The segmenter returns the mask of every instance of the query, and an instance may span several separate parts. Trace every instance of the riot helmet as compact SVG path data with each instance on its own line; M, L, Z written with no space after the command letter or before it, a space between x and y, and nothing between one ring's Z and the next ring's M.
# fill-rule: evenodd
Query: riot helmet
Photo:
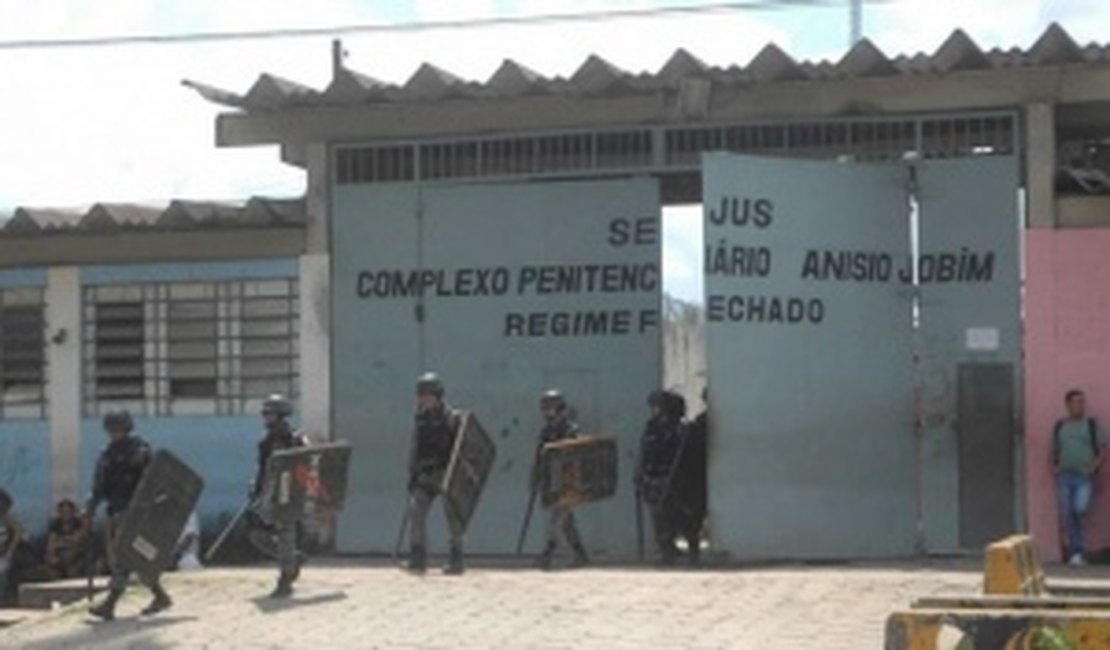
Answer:
M540 401L540 406L541 410L547 410L562 411L566 409L567 405L564 395L558 389L549 389L542 394Z
M263 402L261 410L261 414L264 416L271 414L283 419L289 417L293 412L292 402L282 394L275 393L268 396Z
M418 378L416 386L416 392L417 396L426 395L431 395L441 399L445 393L442 381L437 373L433 372L426 372Z
M666 400L664 404L664 412L672 418L677 420L683 418L686 413L686 400L682 395L675 391L666 391Z
M124 409L112 409L103 416L102 424L105 431L110 433L117 432L129 433L133 430L134 426L132 417L128 410Z

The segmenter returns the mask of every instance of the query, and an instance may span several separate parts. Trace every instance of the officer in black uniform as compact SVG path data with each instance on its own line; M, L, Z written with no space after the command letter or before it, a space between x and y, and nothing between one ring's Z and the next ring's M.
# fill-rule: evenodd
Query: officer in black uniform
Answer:
M424 572L427 566L426 521L431 505L442 489L442 483L450 460L461 419L461 414L444 402L444 386L437 373L429 372L419 377L416 385L417 405L415 416L415 429L409 460L409 537L411 546L408 569L415 572ZM450 540L449 560L443 571L449 575L463 574L462 531L456 529L448 516Z
M560 391L552 389L547 391L541 396L540 407L544 423L537 445L532 479L534 491L543 479L542 454L544 445L561 440L576 438L579 434L579 426L570 420L567 402ZM553 556L560 540L572 549L574 554L572 566L579 567L589 563L588 555L582 544L576 525L573 510L569 507L552 506L549 513L546 545L536 561L536 566L547 571L551 568Z
M700 559L700 540L707 513L707 463L709 430L708 423L708 391L703 390L702 396L707 408L697 415L686 429L686 435L675 473L673 490L678 500L678 533L686 540L690 564L697 564Z
M686 427L683 418L685 411L685 401L681 396L669 391L657 390L649 395L648 402L651 412L641 441L640 458L635 477L638 494L647 505L651 516L655 540L663 564L673 564L678 553L675 541L680 516L678 499L674 493L672 482L675 473L676 461L681 453Z
M264 400L261 411L265 432L258 444L257 467L250 494L255 510L254 529L251 534L259 547L266 550L274 548L280 571L278 582L270 598L287 598L293 593L292 585L299 575L304 555L297 550L298 524L270 521L265 513L266 497L262 492L265 485L267 464L271 455L276 451L307 446L305 438L291 426L288 420L293 411L291 402L282 394L273 394Z
M112 410L103 417L103 426L109 438L109 443L99 456L94 475L92 495L87 504L86 515L92 520L100 503L106 501L109 520L106 527L106 545L108 549L111 572L108 595L104 601L89 610L90 614L104 620L113 620L115 613L115 607L126 588L131 569L112 554L113 543L117 528L121 523L144 472L151 459L151 448L137 436L132 435L134 425L130 413L125 410ZM144 616L155 614L172 606L172 601L161 585L160 580L156 579L147 585L154 597L148 606L141 611Z

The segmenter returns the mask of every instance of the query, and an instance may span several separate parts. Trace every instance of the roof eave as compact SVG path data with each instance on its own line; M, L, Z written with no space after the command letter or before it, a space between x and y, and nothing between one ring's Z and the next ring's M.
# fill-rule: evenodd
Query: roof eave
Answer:
M948 73L841 79L785 81L714 87L708 112L695 118L681 115L675 90L605 97L538 96L492 99L459 99L447 101L368 104L349 106L292 107L284 110L221 113L217 119L217 146L232 147L290 143L399 140L451 136L477 136L501 133L677 123L810 117L819 118L858 114L862 106L875 113L922 112L983 109L1018 106L1033 102L1067 103L1110 100L1110 67L1078 64L1043 67L959 71Z

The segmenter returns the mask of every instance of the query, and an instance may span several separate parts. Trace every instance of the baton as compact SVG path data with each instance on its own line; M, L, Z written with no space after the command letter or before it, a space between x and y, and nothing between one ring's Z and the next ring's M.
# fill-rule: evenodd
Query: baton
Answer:
M403 514L393 550L392 558L395 563L398 561L401 547L403 544L409 520L409 505L406 501Z
M537 491L534 487L531 491L521 529L518 538L516 548L516 555L521 556L533 513L537 495Z
M243 517L253 502L252 498L248 498L211 546L209 548L205 555L205 562L211 561L217 551L227 539L231 532L237 524Z
M89 603L93 601L94 583L93 571L94 569L95 521L92 516L88 517L89 525L86 534L85 566L86 570L86 598Z
M640 488L635 491L635 511L637 534L637 553L639 562L643 562L645 553L644 542L644 530L642 504Z

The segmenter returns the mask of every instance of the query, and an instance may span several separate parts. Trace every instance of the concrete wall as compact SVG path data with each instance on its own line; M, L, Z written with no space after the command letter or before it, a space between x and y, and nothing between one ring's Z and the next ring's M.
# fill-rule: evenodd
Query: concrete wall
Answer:
M8 491L15 501L15 514L31 534L39 533L45 527L47 514L51 501L51 435L49 422L43 419L33 420L0 420L0 488ZM31 287L41 287L47 284L46 269L36 268L27 269L0 271L0 288Z
M54 502L62 498L84 499L88 495L95 458L106 442L98 419L83 416L82 391L82 367L81 288L88 285L300 277L305 269L312 276L301 284L302 310L313 314L301 339L303 412L312 414L311 433L325 434L328 405L326 368L328 341L326 312L327 283L318 277L327 260L282 258L150 264L75 266L0 270L0 287L46 286L47 370L48 419L0 421L0 486L13 494L18 515L32 535L43 532ZM255 467L255 446L262 429L256 413L225 417L197 416L156 418L136 417L137 432L154 446L171 449L202 474L207 484L199 506L202 520L210 527L240 506Z
M1061 230L1035 229L1026 232L1027 271L1025 352L1026 356L1026 440L1029 523L1041 553L1047 558L1059 558L1060 552L1054 487L1050 467L1051 430L1056 419L1063 414L1063 394L1072 387L1084 390L1088 395L1089 408L1108 431L1110 425L1110 311L1110 229L1079 229ZM1095 503L1087 531L1089 548L1096 549L1110 545L1110 463L1105 463L1095 486Z
M35 535L44 532L51 505L51 454L49 425L44 421L10 421L0 422L0 487L9 492L15 502L15 514L30 535Z

